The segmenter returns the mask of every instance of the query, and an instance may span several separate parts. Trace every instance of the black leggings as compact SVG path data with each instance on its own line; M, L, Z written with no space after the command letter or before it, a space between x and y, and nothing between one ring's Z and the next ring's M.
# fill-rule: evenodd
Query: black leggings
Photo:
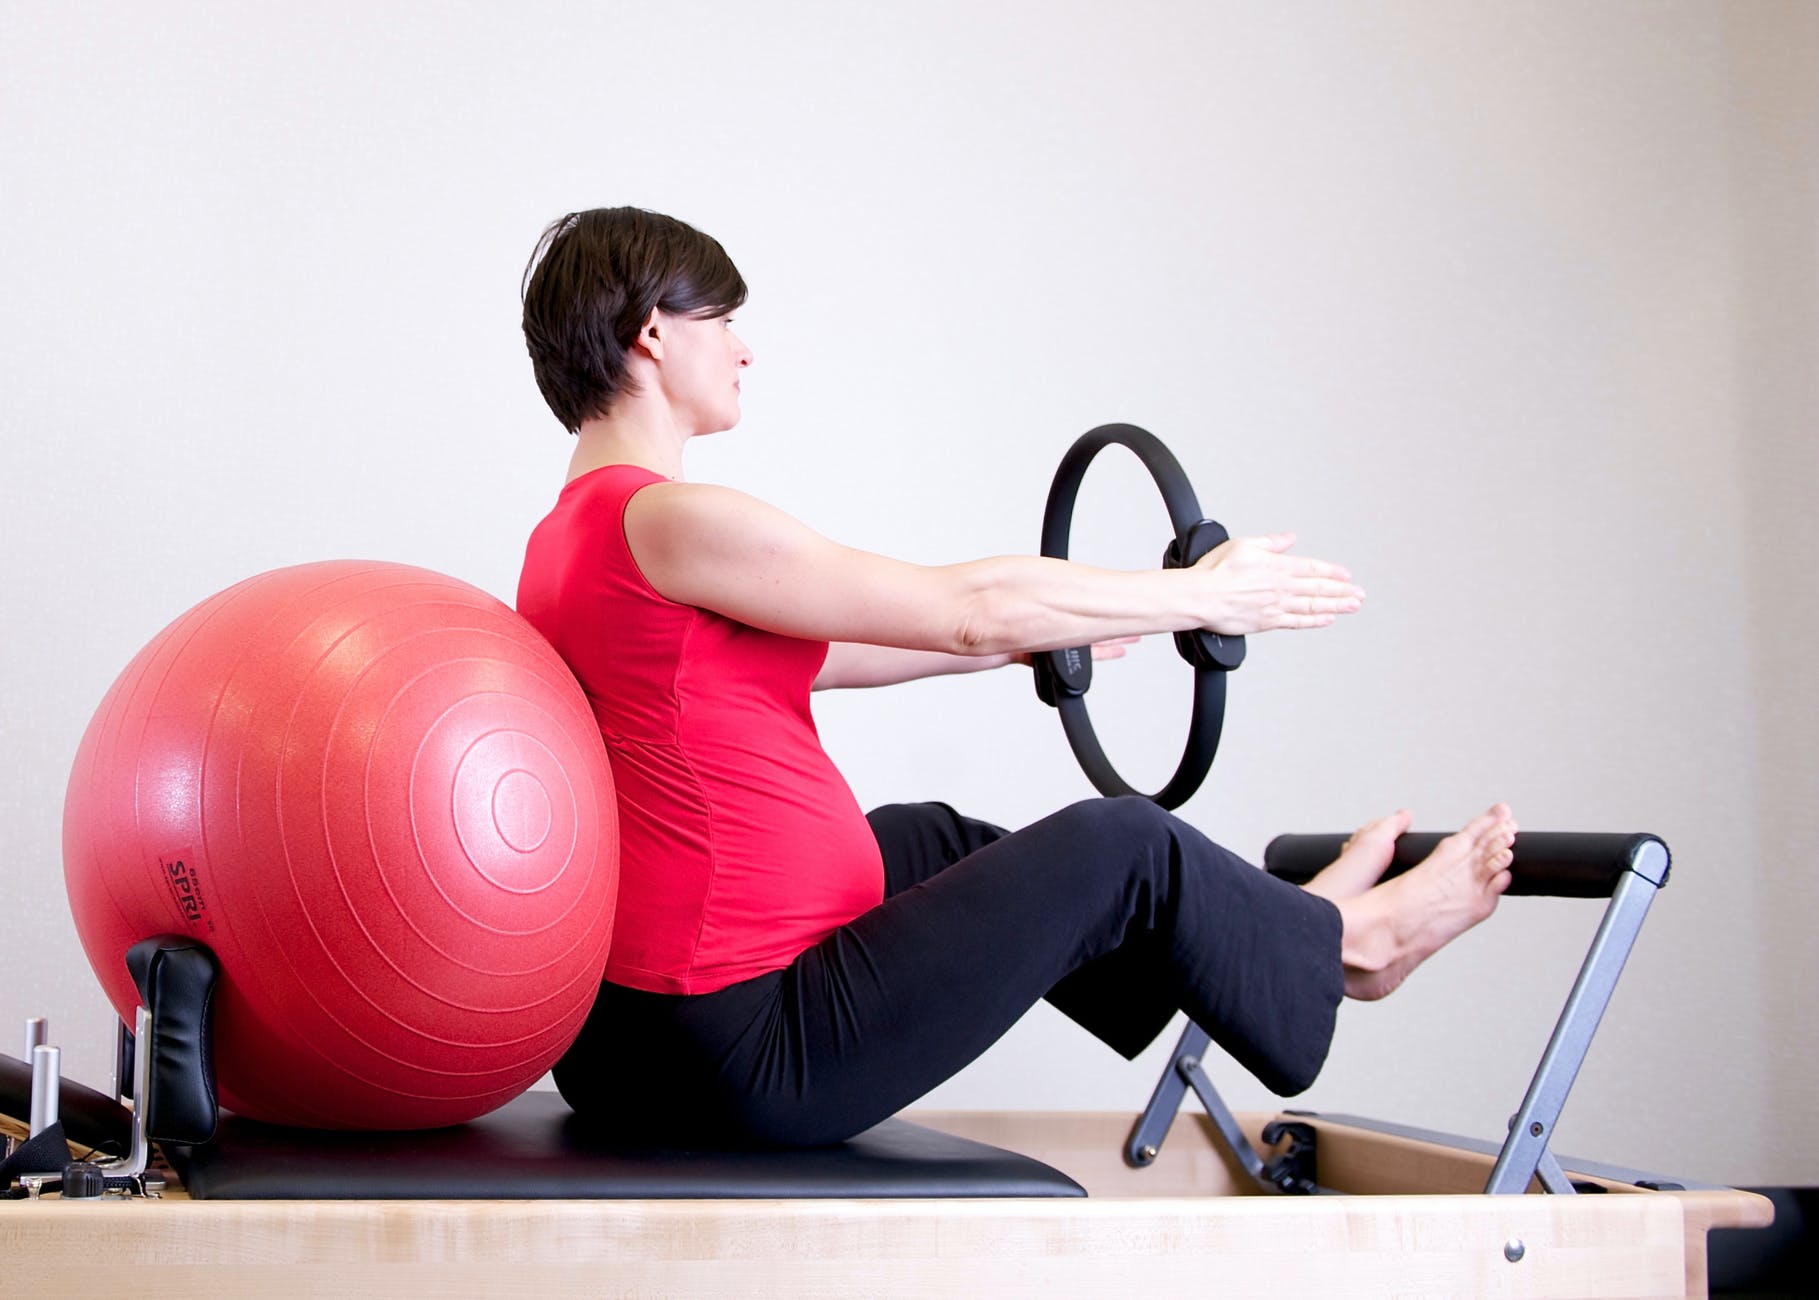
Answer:
M1079 803L1012 835L935 803L887 806L868 816L884 855L886 901L805 951L788 967L700 996L657 994L605 984L577 1041L554 1069L558 1088L575 1111L643 1140L674 1146L706 1142L798 1146L839 1142L885 1119L979 1057L1043 996L1118 1052L1134 1057L1183 1009L1275 1093L1294 1094L1311 1084L1325 1058L1343 988L1339 914L1330 903L1253 868L1145 799L1124 797Z

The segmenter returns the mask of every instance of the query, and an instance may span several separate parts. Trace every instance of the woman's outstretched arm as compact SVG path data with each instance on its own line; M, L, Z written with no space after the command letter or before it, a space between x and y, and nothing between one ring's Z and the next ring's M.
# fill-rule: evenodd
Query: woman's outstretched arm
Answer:
M626 537L643 574L663 596L781 634L972 657L1014 654L1203 627L1228 635L1324 626L1358 608L1364 594L1338 564L1287 554L1293 535L1233 539L1189 569L1122 572L1040 557L1010 556L939 566L917 565L838 545L780 511L740 492L711 485L653 484L634 495L625 512Z
M971 673L1006 666L1017 658L1009 653L989 656L970 656L849 642L832 642L829 646L827 659L811 686L815 690L885 686L936 676Z
M811 689L871 687L890 685L937 676L971 673L1018 663L1028 666L1028 654L1007 654L972 656L845 642L830 643L828 656ZM1097 661L1124 657L1127 645L1141 638L1127 637L1093 645L1092 657Z

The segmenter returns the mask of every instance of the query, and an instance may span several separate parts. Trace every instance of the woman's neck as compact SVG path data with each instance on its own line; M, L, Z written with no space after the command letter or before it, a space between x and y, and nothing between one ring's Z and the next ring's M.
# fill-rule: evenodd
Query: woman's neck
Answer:
M682 452L689 435L675 427L672 421L653 411L624 410L582 423L566 476L570 481L592 470L615 464L636 465L675 481L683 479Z

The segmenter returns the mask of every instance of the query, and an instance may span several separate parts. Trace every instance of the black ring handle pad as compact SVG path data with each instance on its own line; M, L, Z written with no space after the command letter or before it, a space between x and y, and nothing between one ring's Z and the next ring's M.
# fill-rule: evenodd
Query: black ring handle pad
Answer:
M1651 881L1659 887L1666 884L1668 854L1660 837L1644 833L1519 832L1512 851L1510 895L1606 898L1614 891L1624 871L1633 869L1644 846L1653 844L1661 846L1660 879ZM1265 850L1265 868L1273 875L1297 885L1304 884L1339 855L1347 836L1339 834L1277 836ZM1401 873L1428 857L1445 836L1444 832L1411 832L1399 837L1386 879Z
M1240 666L1245 658L1246 644L1244 636L1226 636L1203 630L1175 632L1174 639L1179 656L1195 667L1229 672ZM1164 554L1163 567L1169 569L1191 567L1212 550L1229 539L1229 533L1222 525L1209 519L1202 519L1193 524L1170 544Z
M1041 553L1051 558L1068 559L1073 508L1088 466L1101 450L1118 443L1134 452L1154 479L1167 507L1174 535L1162 560L1165 568L1188 567L1229 537L1224 527L1202 516L1195 492L1175 457L1152 433L1127 423L1098 426L1077 440L1063 458L1051 487L1044 514ZM1178 653L1195 668L1194 700L1187 743L1173 777L1155 794L1144 796L1170 810L1181 805L1199 788L1214 759L1222 730L1226 694L1225 674L1243 662L1245 638L1190 631L1174 634ZM1113 796L1142 794L1118 776L1094 734L1084 700L1092 678L1091 647L1073 647L1033 654L1038 697L1059 710L1070 745L1090 781L1103 794Z

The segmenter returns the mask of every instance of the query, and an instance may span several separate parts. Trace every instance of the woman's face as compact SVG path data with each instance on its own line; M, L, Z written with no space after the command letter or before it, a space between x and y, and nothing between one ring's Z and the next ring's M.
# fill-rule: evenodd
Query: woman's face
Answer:
M663 386L673 409L698 433L710 433L730 429L739 421L740 373L753 362L752 353L732 330L732 317L723 316L704 319L660 314L660 321L667 326L664 349Z

